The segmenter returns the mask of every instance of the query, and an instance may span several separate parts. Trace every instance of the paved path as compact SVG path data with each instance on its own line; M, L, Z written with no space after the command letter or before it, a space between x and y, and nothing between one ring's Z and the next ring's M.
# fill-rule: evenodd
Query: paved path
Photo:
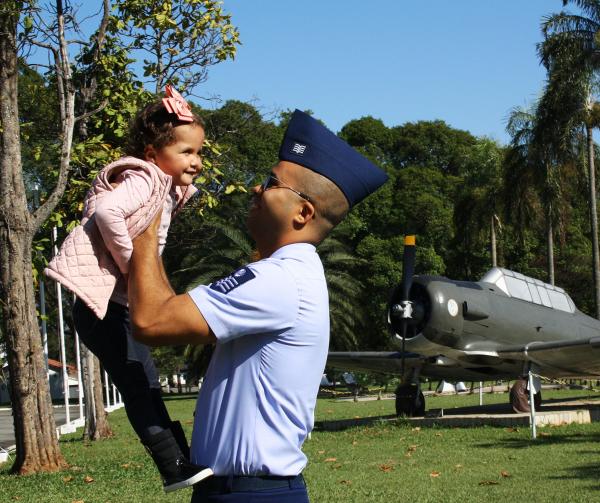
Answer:
M15 444L15 440L13 423L12 410L7 407L2 407L0 410L0 448L7 449ZM55 420L57 427L61 425L65 424L65 406L53 406ZM70 419L73 420L79 418L79 405L70 406Z

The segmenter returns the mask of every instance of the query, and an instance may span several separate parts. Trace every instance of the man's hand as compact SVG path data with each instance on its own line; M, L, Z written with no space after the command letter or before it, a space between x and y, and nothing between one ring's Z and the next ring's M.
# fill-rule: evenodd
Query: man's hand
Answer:
M153 219L150 224L141 234L134 238L132 242L134 247L142 245L148 245L155 242L158 247L158 230L159 230L162 217L162 207L157 213Z
M158 253L158 231L160 227L162 211L159 211L146 230L133 240L133 251L129 274L129 304L134 338L146 344L154 346L161 345L200 344L214 343L216 339L196 305L188 294L176 295L170 285Z

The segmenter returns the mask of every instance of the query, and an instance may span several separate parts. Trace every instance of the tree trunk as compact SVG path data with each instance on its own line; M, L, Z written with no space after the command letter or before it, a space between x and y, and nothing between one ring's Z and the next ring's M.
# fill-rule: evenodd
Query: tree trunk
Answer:
M2 322L7 351L10 379L9 387L16 441L16 456L11 472L24 474L42 471L55 471L67 465L60 451L52 409L47 374L36 313L36 304L33 283L31 251L33 236L36 229L29 214L22 174L17 96L18 85L16 34L16 26L21 6L21 2L3 2L0 9L0 120L2 124L0 154L0 248L2 252L0 260L0 298L2 306Z
M593 271L595 294L596 317L600 319L600 263L598 237L598 221L596 195L595 169L594 154L594 145L592 127L586 124L588 162L590 201L590 213L592 241Z
M491 217L491 251L492 267L497 267L497 250L496 237L495 220L496 216L494 213Z
M98 360L92 352L82 343L81 348L83 370L86 423L83 436L84 439L94 441L112 436L112 431L109 424L107 414L104 408L103 391L101 379L100 364Z
M549 284L554 285L555 283L554 253L553 236L552 209L551 203L547 210L547 261Z

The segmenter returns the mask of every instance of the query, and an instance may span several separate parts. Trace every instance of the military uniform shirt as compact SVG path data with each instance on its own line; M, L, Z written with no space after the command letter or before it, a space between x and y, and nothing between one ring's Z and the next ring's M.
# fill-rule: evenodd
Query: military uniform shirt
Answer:
M216 475L298 475L306 465L306 457L300 448L313 426L316 397L327 356L329 337L329 309L327 289L322 265L313 244L297 243L282 247L270 257L251 264L208 286L200 286L189 293L218 340L197 401L191 451L191 458L194 463L211 467Z

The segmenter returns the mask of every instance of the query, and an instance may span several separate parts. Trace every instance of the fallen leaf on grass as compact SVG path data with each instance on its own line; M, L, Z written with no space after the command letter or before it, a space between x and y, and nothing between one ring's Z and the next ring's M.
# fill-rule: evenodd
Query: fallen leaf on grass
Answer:
M352 481L350 480L342 480L338 483L345 485L352 485Z
M440 433L436 433L435 435L436 437L440 437L443 435Z
M393 470L395 466L387 464L383 464L379 466L379 470L385 473L387 473Z
M342 467L342 464L338 464L340 463L333 465L332 464L331 468L336 470Z
M131 464L132 463L124 463L126 464L122 464L121 467L125 469L130 468Z
M546 432L541 432L540 431L539 436L544 437L549 437L553 434Z
M411 431L415 432L419 432L421 429L421 427L416 427L411 429L413 430Z
M21 500L21 497L19 496L15 496L11 499L16 500Z
M84 500L73 500L72 503L84 503Z
M503 469L500 473L502 477L507 478L511 477L510 473L508 471L504 470Z
M356 440L352 442L353 447L354 446L358 444L358 443Z
M478 485L482 486L499 485L499 482L491 480L485 480L478 483L480 484Z
M324 462L333 462L337 461L337 458L333 457L328 458L324 459Z
M433 471L430 473L430 477L435 478L439 477L441 474L441 473L437 471Z
M64 478L63 476L63 480L66 484L67 483L73 480L74 477L72 476L65 476Z
M410 445L407 450L409 451L407 452L415 452L417 448L417 445Z
M323 450L320 450L319 449L318 454L323 454L327 451Z
M327 411L326 409L326 413L330 414L334 412L332 409L328 409Z
M518 432L519 430L518 428L510 427L505 429L507 430L505 431L510 432Z
M90 483L94 482L94 478L88 475L84 478L84 482L89 484Z
M70 470L73 471L81 471L82 469L81 467L73 465L73 466L70 467Z
M461 464L457 464L456 463L455 468L459 469L463 467L463 465Z

